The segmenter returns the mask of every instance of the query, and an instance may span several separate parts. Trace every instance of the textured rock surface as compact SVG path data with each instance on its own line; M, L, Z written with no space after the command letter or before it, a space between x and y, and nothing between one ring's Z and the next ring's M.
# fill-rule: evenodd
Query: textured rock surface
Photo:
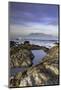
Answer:
M21 49L16 53L12 54L10 57L10 67L18 67L31 66L32 64L32 60L34 57L34 56L31 51L24 49L23 50Z
M31 44L27 41L25 41L24 44L21 44L17 46L13 45L14 42L11 42L10 53L10 67L17 67L30 66L32 65L32 61L34 57L33 52L32 54L31 50L41 50L39 49L46 51L44 52L48 52L49 49L43 46L40 46Z
M47 56L44 57L41 63L35 66L32 66L27 69L23 72L22 73L20 72L15 75L15 76L10 78L10 87L18 87L29 86L33 86L48 85L55 85L59 84L59 67L58 66L59 64L58 55L59 57L58 52L58 46L54 46L54 47L50 49L47 55Z

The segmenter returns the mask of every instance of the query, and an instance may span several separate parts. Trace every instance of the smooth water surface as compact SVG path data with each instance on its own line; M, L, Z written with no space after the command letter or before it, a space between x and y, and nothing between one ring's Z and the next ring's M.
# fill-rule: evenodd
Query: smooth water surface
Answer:
M33 60L33 64L35 65L40 63L42 59L42 58L46 56L46 53L42 50L32 50L32 52L34 55L35 56Z

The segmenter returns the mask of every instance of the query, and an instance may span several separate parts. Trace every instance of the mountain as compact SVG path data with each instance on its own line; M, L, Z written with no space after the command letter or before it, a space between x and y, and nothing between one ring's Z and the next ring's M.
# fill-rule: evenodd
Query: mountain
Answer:
M30 34L28 35L48 35L50 34L38 33L32 33Z
M25 37L25 39L26 39L39 40L57 40L59 39L55 36L47 34L41 33L32 33Z

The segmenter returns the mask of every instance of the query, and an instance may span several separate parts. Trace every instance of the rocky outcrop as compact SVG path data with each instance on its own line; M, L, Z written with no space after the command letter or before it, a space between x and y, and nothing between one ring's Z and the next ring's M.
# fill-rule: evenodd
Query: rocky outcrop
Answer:
M10 56L10 67L27 67L32 65L32 61L34 57L34 56L30 50L22 49L19 50L19 51L15 53Z
M14 41L10 41L10 47L12 47L16 45L16 42Z
M26 41L22 44L23 43L19 44L17 46L15 46L14 45L10 48L10 55L17 53L20 49L27 49L27 50L42 50L46 52L48 52L49 48L43 46L35 45L34 44L30 44L30 42L29 41ZM11 45L15 43L13 41ZM14 47L13 46L14 46Z
M59 65L58 67L59 63L59 60L58 55L59 57L58 52L58 46L54 46L54 47L50 49L47 55L47 56L44 57L41 63L35 66L32 66L24 71L25 72L20 72L15 75L15 76L10 78L10 87L17 87L32 86L38 86L42 85L40 86L45 85L58 85L59 83Z
M31 44L25 43L27 44L20 44L19 47L23 49L34 50L45 50L43 51L48 52L49 49L46 47L37 45Z
M33 52L32 54L31 50L41 50L39 49L46 51L44 52L48 52L49 49L43 46L34 45L29 43L29 41L25 41L24 44L16 45L18 46L13 45L14 43L15 42L11 42L12 47L10 47L10 67L24 67L31 66L32 65L32 61L34 57Z

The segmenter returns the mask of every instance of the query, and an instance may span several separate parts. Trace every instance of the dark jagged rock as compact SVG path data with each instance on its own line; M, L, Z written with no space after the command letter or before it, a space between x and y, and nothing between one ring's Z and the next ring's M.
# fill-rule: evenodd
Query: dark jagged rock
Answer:
M28 41L24 41L24 44L28 44L29 46L30 42Z
M10 41L10 47L12 47L16 45L16 42L12 41Z
M58 85L59 83L59 67L58 69L59 65L58 67L59 64L58 55L59 57L58 52L58 46L54 46L54 47L50 49L47 55L47 56L44 57L41 63L35 66L32 66L24 71L25 72L20 72L16 74L13 78L10 78L10 87L20 87L29 86L33 86L48 85Z
M53 43L56 45L59 45L59 43L57 42Z

